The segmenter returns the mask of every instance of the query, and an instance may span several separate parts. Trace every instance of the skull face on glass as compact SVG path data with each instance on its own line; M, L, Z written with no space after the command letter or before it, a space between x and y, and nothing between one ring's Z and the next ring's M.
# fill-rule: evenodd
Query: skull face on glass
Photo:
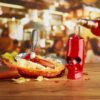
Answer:
M83 38L78 37L80 36L74 35L70 38L69 39L67 43L67 51L66 55L67 53L66 58L67 63L66 66L68 69L68 73L67 78L70 79L77 79L82 77L83 72L84 58L84 42Z

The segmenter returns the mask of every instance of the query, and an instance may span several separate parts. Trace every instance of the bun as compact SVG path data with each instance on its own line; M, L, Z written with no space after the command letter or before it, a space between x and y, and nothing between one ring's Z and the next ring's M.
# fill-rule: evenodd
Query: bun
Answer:
M13 69L13 68L18 70L19 74L22 76L27 77L31 77L29 78L33 77L42 76L50 78L52 77L56 77L60 75L65 69L65 66L63 64L56 61L50 60L49 61L45 59L40 59L39 57L37 61L35 58L34 62L24 59L21 58L16 61L18 62L11 62L4 60L4 62L9 68ZM46 66L51 64L53 64L53 67L49 66ZM38 62L39 60L39 64ZM46 64L45 63L46 61Z

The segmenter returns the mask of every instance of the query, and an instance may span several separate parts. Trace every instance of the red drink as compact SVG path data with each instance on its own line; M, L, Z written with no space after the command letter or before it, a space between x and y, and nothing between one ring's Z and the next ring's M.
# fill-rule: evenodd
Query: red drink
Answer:
M80 19L78 23L83 26L89 28L94 35L99 36L100 36L100 20L92 20L84 19Z
M70 79L77 79L82 77L83 73L84 58L84 39L79 37L80 36L75 35L70 38L69 39L67 43L67 52L66 59L67 63L66 66L68 69L68 73L67 78Z

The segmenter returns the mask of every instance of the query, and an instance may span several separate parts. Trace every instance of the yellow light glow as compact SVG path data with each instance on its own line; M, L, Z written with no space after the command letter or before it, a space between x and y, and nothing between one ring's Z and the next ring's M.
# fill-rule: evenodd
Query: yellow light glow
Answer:
M53 30L57 30L57 27L55 26L53 26Z
M55 7L59 7L59 3L57 1L54 5Z
M61 29L64 30L65 30L65 26L61 25Z
M19 5L12 4L2 3L0 1L0 6L9 7L19 9L24 9L24 7Z
M89 12L90 11L86 10L84 12L84 17L89 17Z
M2 7L0 7L0 15L2 15L3 14Z
M97 1L98 0L81 0L85 3L93 3Z
M7 23L8 19L7 18L3 18L2 21L2 23Z
M77 16L80 17L83 15L82 9L78 9L77 12Z
M12 17L12 21L15 21L16 20L15 17Z

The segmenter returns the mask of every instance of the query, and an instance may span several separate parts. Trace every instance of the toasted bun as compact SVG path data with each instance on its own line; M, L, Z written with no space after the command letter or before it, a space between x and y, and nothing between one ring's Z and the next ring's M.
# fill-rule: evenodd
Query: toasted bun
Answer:
M56 77L60 75L65 69L65 66L61 63L54 61L49 61L53 63L55 67L53 68L47 67L49 66L44 66L35 62L29 61L24 59L20 59L16 62L12 62L4 61L4 62L9 68L13 68L17 69L20 74L21 75L25 77L33 77L42 76L50 78L52 77Z

